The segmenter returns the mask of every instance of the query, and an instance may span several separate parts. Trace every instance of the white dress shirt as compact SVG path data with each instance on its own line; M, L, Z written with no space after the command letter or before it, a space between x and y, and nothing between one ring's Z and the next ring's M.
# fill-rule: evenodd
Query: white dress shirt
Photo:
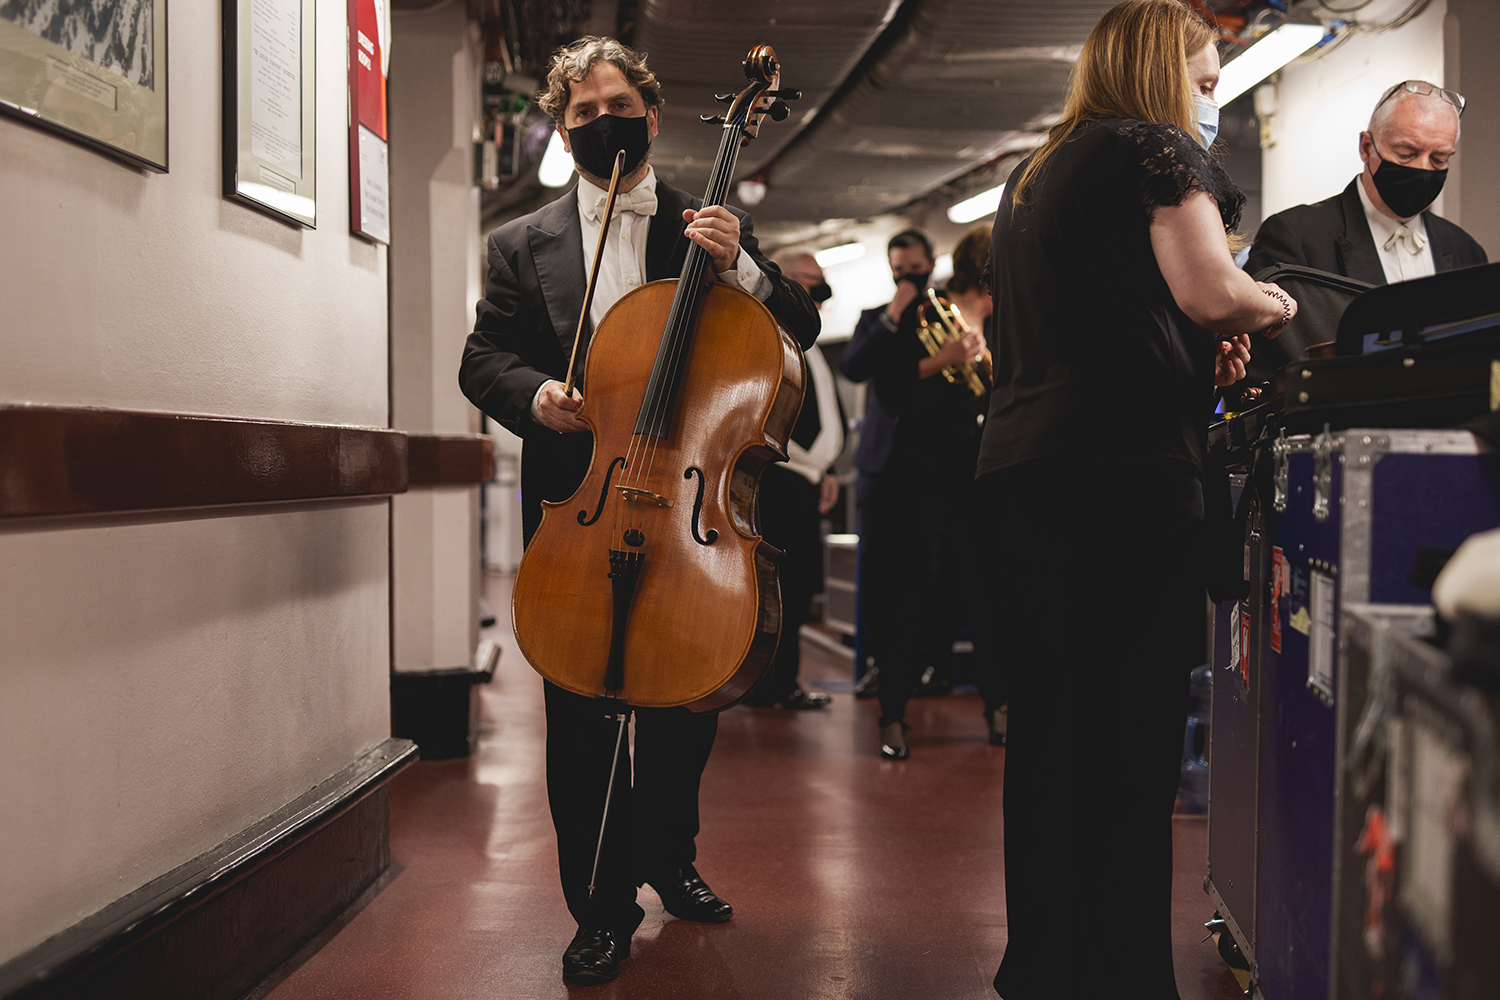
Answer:
M820 430L808 449L804 449L794 441L788 440L787 446L789 458L785 465L817 486L842 451L844 440L833 375L821 350L816 345L805 352L808 375L817 402Z
M599 272L590 312L590 329L597 328L610 308L623 296L646 282L646 251L651 220L657 210L657 180L653 167L648 167L647 174L632 190L617 195L614 216L600 261ZM585 279L592 267L603 211L609 193L580 178L577 188ZM736 285L762 301L768 299L773 289L771 282L742 246L734 270L715 273L719 281ZM539 421L540 386L531 403L531 416Z
M1356 184L1386 280L1395 283L1435 275L1435 265L1422 214L1404 221L1394 219L1382 213L1375 207L1366 190L1363 177Z

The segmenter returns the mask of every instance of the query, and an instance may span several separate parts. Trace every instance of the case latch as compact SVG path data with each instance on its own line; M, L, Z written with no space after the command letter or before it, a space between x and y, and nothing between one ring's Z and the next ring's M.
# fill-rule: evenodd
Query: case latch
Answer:
M1289 446L1286 435L1286 429L1283 427L1272 445L1274 464L1273 489L1273 509L1278 514L1285 513L1288 501L1289 477Z
M1331 494L1332 462L1335 440L1329 425L1325 424L1324 430L1313 438L1314 470L1314 493L1312 509L1315 521L1319 523L1328 521L1331 511Z

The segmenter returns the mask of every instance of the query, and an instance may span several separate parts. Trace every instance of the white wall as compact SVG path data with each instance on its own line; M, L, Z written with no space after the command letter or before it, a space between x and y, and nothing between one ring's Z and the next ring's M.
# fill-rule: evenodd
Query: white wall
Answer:
M453 5L428 13L397 12L394 17L390 101L392 132L391 382L392 426L405 430L432 433L468 433L478 430L478 414L458 389L457 370L480 290L481 249L478 190L471 181L472 135L477 84L475 54L463 6ZM449 669L469 665L478 636L478 487L415 490L393 500L394 670L406 672Z
M352 504L266 508L229 517L146 517L0 528L0 723L9 756L0 789L0 959L11 957L248 826L343 767L388 734L386 503L369 501Z
M1337 48L1310 53L1281 71L1272 130L1275 145L1263 150L1262 197L1265 217L1299 204L1316 202L1339 193L1362 168L1358 153L1359 133L1364 130L1375 105L1386 88L1407 79L1425 79L1442 86L1444 79L1444 34L1445 0L1435 0L1422 15L1401 28L1379 33L1358 33ZM1382 24L1409 6L1410 0L1377 0L1353 16L1369 24ZM1440 197L1434 210L1444 215L1444 202Z
M374 501L128 518L57 519L0 526L0 729L14 758L0 776L0 962L241 830L327 777L388 736L388 505ZM296 230L221 197L220 22L218 4L173 4L169 34L171 172L151 175L7 117L0 126L0 401L116 407L384 426L387 420L386 252L349 235L344 6L325 2L318 21L318 230Z

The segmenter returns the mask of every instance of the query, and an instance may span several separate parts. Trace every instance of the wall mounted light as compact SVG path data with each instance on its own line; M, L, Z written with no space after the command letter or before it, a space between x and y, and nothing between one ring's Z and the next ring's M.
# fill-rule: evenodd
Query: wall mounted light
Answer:
M1001 185L979 193L956 203L948 209L947 216L950 221L957 224L965 224L980 219L997 211L1006 185Z
M1215 95L1216 102L1222 107L1322 41L1327 35L1323 27L1317 24L1288 24L1280 26L1257 41L1236 58L1223 66Z
M854 242L835 246L819 251L813 256L820 267L825 268L855 260L863 256L866 252L866 248L863 243Z

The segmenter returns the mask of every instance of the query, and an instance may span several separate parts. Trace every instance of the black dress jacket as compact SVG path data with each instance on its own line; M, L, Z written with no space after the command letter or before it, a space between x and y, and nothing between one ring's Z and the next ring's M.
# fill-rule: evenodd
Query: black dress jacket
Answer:
M523 439L522 472L523 532L527 540L540 522L542 500L565 500L585 476L592 451L592 436L586 432L559 434L534 421L530 408L538 388L549 379L565 379L586 285L580 218L575 186L560 197L533 213L502 225L487 237L488 270L484 296L476 305L476 324L466 343L458 377L463 392L476 407ZM803 287L788 279L760 252L749 215L730 207L741 226L741 245L771 282L773 289L765 304L780 324L806 349L814 343L821 328L817 310ZM684 235L683 210L701 208L701 200L657 180L658 208L649 225L646 253L646 280L679 277L691 242Z
M1266 218L1259 228L1245 269L1252 276L1277 263L1300 265L1349 277L1375 285L1387 285L1386 279L1357 187L1360 181L1357 176L1340 194L1313 204L1296 206ZM1458 226L1428 211L1421 213L1431 247L1436 273L1487 263L1487 255L1481 246Z
M877 475L885 473L919 477L933 487L948 488L971 481L980 431L976 418L987 401L976 399L966 385L950 383L939 374L924 379L919 376L919 362L928 355L918 336L918 307L925 299L920 297L907 308L893 331L881 319L885 306L864 310L840 359L840 371L853 382L870 381L854 464L863 475Z

